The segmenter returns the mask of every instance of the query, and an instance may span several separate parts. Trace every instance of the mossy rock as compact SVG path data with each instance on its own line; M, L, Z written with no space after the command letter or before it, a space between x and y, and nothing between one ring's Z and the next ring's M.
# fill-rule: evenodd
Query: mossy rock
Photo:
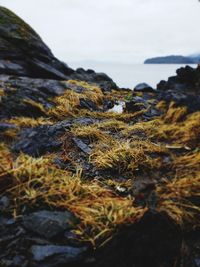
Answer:
M19 17L13 13L13 12L8 9L4 7L0 7L0 28L1 34L2 32L4 36L10 38L15 38L29 40L34 39L36 38L41 40L41 39L37 33L26 23Z

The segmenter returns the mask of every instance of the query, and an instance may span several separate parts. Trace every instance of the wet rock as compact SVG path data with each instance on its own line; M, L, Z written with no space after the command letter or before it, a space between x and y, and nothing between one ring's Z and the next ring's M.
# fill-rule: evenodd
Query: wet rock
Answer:
M139 83L139 84L135 86L134 91L139 92L154 92L155 91L151 86L146 83Z
M92 124L99 121L95 119L82 117L83 118L71 119L62 121L53 125L44 125L33 128L29 128L22 130L22 131L19 136L19 141L18 141L12 146L13 151L18 153L22 151L23 152L29 155L37 157L42 155L48 152L54 152L60 149L62 145L62 142L58 140L60 139L58 137L62 136L64 134L75 124L87 125Z
M58 140L58 137L65 133L70 127L72 125L70 121L66 120L68 121L63 121L54 125L44 125L33 128L28 129L24 129L21 133L19 137L19 141L15 144L13 146L13 151L17 152L18 153L21 151L32 156L39 156L44 154L47 152L52 152L56 151L61 147L62 143L62 142Z
M48 239L49 239L53 238L67 230L70 229L74 228L74 227L77 222L77 221L73 214L69 212L62 212L54 211L56 212L43 210L44 211L40 211L33 213L32 213L23 217L23 224L27 230L29 230L35 233Z
M55 267L70 263L80 262L83 258L85 251L86 253L86 248L84 247L78 247L80 248L65 246L50 245L44 246L35 245L31 247L31 253L34 261L42 263L44 260L46 265L41 265L44 266L48 266Z
M82 141L81 139L77 138L73 138L73 140L77 147L82 151L87 154L90 154L91 152L91 148Z
M89 99L85 99L81 98L80 101L80 107L84 109L87 109L91 111L97 111L97 107L95 103Z

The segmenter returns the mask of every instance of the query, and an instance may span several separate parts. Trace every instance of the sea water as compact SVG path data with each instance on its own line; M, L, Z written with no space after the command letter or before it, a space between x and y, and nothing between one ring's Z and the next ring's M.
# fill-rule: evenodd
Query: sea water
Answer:
M85 69L92 69L98 72L104 72L109 76L116 82L119 87L133 89L138 83L142 83L144 82L150 84L154 89L161 80L167 80L168 77L176 75L176 70L187 65L175 64L132 64L110 63L88 62L78 62L76 63L70 63L69 66L73 68L83 67ZM196 64L189 66L196 68Z

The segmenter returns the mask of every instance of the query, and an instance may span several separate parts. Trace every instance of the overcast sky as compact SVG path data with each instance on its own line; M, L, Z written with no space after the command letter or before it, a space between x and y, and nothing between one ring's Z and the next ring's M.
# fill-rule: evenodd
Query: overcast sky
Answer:
M141 62L146 58L159 55L176 54L182 54L186 55L191 53L200 52L200 2L197 0L0 0L0 4L11 9L19 15L31 25L40 35L52 50L57 57L67 62L87 60L130 63Z

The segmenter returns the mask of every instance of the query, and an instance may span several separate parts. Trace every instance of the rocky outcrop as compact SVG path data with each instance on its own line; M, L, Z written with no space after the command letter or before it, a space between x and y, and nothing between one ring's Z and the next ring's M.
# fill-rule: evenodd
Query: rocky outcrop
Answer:
M89 82L98 83L107 90L118 87L106 74L100 73L100 74L90 70L86 71L83 69L79 69L76 71L70 68L64 63L58 60L36 32L25 22L11 11L5 8L0 6L0 74L5 74L19 76L23 76L35 78L66 80L71 78L76 79L84 80Z
M157 86L158 94L158 98L159 100L163 100L169 103L173 101L174 102L179 106L187 106L190 112L200 110L200 94L199 96L200 88L200 68L199 66L195 69L189 66L188 66L180 68L176 71L177 75L169 78L167 81L160 81L160 82Z

